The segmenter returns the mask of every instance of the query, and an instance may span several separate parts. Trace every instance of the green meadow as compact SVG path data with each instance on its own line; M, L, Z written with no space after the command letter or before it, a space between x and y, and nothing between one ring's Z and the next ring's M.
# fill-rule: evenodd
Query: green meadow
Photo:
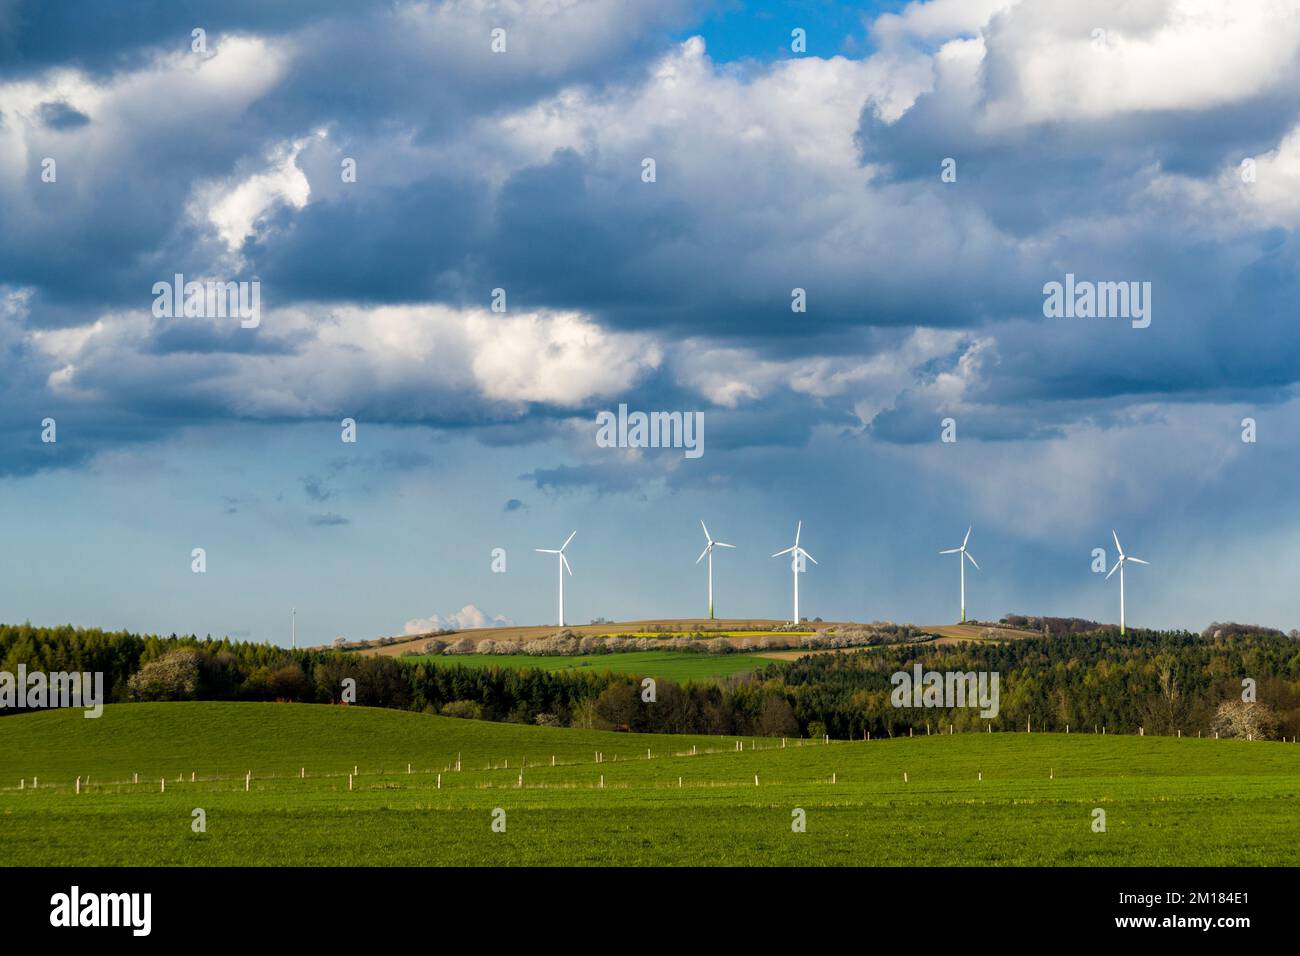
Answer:
M733 738L620 734L459 720L389 710L290 704L198 702L110 705L98 721L68 710L0 718L0 858L8 865L911 865L1251 865L1300 863L1300 746L1281 743L1090 735L975 734L850 742L787 741ZM1106 833L1093 832L1095 808L1106 811ZM206 814L206 833L192 830L195 808ZM806 832L792 831L795 810L803 810Z
M609 672L678 682L708 680L748 672L773 662L751 654L708 654L685 651L630 651L624 652L573 656L510 654L412 656L400 658L403 663L422 663L444 667L460 665L479 668L494 667L521 669L538 669L551 672L589 671L595 673Z

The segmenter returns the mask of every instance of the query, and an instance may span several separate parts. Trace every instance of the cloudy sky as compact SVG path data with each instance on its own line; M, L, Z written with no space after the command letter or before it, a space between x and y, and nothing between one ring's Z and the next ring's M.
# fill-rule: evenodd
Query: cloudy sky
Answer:
M1129 575L1130 623L1198 628L1216 619L1300 627L1297 273L1300 192L1300 0L933 0L925 3L555 0L202 2L0 0L0 621L231 635L286 643L291 604L304 642L395 633L433 623L552 622L555 612L554 548L575 528L565 606L570 620L702 615L706 602L699 521L737 547L714 567L721 616L789 616L790 565L767 556L791 543L796 520L817 563L801 580L801 611L829 619L947 622L957 617L957 562L939 554L974 525L967 605L978 618L1016 612L1118 618L1118 587L1091 571L1094 547L1114 559L1111 529L1151 566ZM704 453L599 446L595 416L618 407L704 414ZM261 320L155 316L153 286L174 277L260 283ZM1150 320L1045 317L1045 283L1150 282ZM342 419L357 421L357 442L342 442ZM205 549L207 573L191 572L193 549Z

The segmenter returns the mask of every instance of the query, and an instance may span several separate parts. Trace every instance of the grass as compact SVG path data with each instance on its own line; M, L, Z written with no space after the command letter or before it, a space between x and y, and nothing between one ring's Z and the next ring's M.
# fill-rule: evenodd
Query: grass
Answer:
M404 663L423 663L438 666L498 667L520 669L538 669L550 672L587 670L598 673L610 672L679 682L708 680L750 671L771 662L753 654L708 654L685 651L630 651L614 653L566 656L556 655L443 655L402 657Z
M1087 735L976 734L848 743L744 740L738 753L735 738L619 734L466 721L367 708L216 702L113 705L96 721L69 710L0 718L0 857L7 865L823 865L1295 865L1300 862L1300 747L1282 743ZM807 832L791 832L792 810L806 811ZM1092 832L1093 808L1106 810L1107 832ZM191 831L193 809L206 811L207 832ZM507 832L492 832L492 813L505 810ZM361 771L347 789L353 764Z

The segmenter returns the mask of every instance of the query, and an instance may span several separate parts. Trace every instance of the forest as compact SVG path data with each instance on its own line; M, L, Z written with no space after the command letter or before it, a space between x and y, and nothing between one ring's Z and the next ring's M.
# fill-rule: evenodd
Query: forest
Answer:
M1300 735L1300 640L1270 629L1215 623L1200 634L1183 631L1062 630L999 643L898 644L776 661L749 674L680 686L661 679L650 698L638 678L614 672L552 673L528 669L439 666L328 649L290 650L273 645L189 636L158 637L67 627L0 626L0 671L100 671L109 703L154 700L251 700L375 706L495 721L633 731L859 739L866 735L1020 730L1205 735L1246 727L1261 737ZM998 673L1002 693L997 717L988 722L972 707L918 708L892 706L890 676L918 662L931 671ZM1252 719L1244 723L1225 720L1224 709L1249 701Z

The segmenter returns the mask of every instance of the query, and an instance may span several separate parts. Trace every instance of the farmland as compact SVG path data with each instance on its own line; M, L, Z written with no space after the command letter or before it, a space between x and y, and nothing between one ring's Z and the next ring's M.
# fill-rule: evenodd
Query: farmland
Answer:
M757 655L735 654L716 655L690 652L658 651L632 651L628 652L567 656L548 656L521 654L483 655L439 655L402 658L404 663L424 663L437 666L499 667L521 669L541 669L551 673L585 670L597 673L607 672L681 682L713 679L751 671L770 662Z
M67 709L0 719L0 854L8 864L113 865L505 865L509 864L934 865L1240 865L1300 863L1300 747L1291 744L1190 738L994 733L847 742L624 734L479 722L376 709L286 704L192 702L112 705L95 721ZM791 832L792 811L806 811L806 833ZM1106 833L1092 832L1095 808L1106 810ZM206 833L191 829L194 809L206 813ZM505 811L506 832L492 831L493 810Z

